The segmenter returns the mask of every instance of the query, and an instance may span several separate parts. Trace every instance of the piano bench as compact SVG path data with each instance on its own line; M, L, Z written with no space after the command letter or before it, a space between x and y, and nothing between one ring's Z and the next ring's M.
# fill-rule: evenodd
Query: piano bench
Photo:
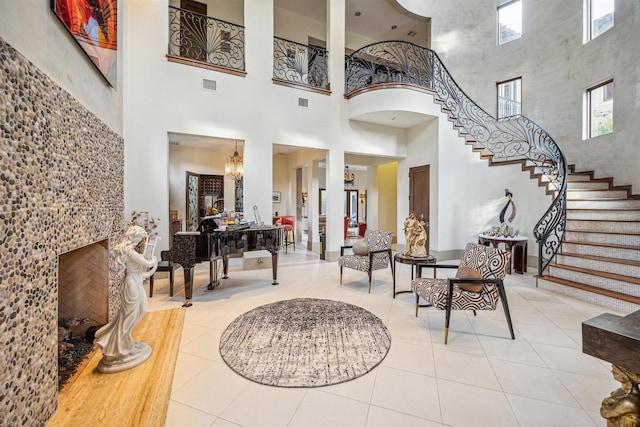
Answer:
M157 266L156 272L169 272L170 296L173 296L174 274L174 270L180 268L180 265L176 263L172 263L168 261L159 261ZM152 274L149 279L149 296L152 297L153 295L153 290L154 278Z

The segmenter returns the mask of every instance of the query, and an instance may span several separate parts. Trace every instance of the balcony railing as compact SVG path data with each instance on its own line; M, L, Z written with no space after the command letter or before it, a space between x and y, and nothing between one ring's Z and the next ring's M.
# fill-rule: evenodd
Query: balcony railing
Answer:
M323 89L329 89L328 72L328 52L322 48L310 45L305 45L279 38L274 37L273 66L273 78L281 81Z
M391 41L369 45L346 57L345 93L348 97L373 86L408 84L426 89L434 94L435 101L439 103L457 128L463 131L467 141L492 153L494 162L520 160L546 176L550 184L555 187L556 195L551 205L532 230L538 242L538 274L542 274L560 248L564 236L566 224L566 205L568 166L561 149L546 131L526 117L519 115L497 120L472 101L458 85L434 51L407 42Z
M219 67L223 67L239 71L245 71L244 44L244 27L196 13L169 6L169 55Z

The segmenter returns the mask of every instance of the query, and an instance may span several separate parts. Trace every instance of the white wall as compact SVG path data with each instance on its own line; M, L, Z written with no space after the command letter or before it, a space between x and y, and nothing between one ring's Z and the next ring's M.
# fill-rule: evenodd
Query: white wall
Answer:
M502 46L496 46L496 8L503 0L487 0L477 1L460 8L458 2L446 2L431 0L397 0L400 4L415 14L432 17L432 48L438 53L453 76L470 97L494 116L496 109L496 93L495 82L522 76L522 113L543 127L561 146L570 164L576 164L578 170L595 170L597 177L614 177L616 185L633 184L635 194L640 192L640 154L636 122L640 112L640 72L639 51L631 41L640 39L640 1L616 1L615 23L613 28L589 43L583 45L583 0L560 1L554 0L537 0L533 2L523 2L523 37ZM610 78L614 78L614 133L583 141L583 96L586 88Z
M121 136L123 132L122 110L123 93L122 89L123 73L123 51L124 47L122 27L123 19L120 13L118 17L118 73L117 86L112 88L53 12L50 0L1 0L0 5L0 36L74 97Z
M128 38L125 136L127 141L126 187L125 202L127 210L146 209L162 219L161 224L168 224L168 163L167 132L174 132L243 140L245 172L244 185L244 203L247 208L257 204L262 215L273 211L272 195L273 187L272 143L328 150L338 177L330 185L343 190L344 151L395 156L404 151L404 132L382 129L379 133L377 126L348 123L342 116L346 103L340 89L329 96L273 85L271 64L273 28L272 24L273 3L268 0L246 0L245 9L247 76L240 77L169 62L165 59L168 15L166 1L131 0L122 4L130 23L124 30ZM332 203L339 214L328 218L328 249L336 255L342 242L342 190ZM217 92L201 90L202 78L217 80ZM298 96L309 99L309 109L298 108ZM164 238L168 233L168 229L160 231ZM168 237L160 241L166 246ZM133 161L143 158L145 162Z

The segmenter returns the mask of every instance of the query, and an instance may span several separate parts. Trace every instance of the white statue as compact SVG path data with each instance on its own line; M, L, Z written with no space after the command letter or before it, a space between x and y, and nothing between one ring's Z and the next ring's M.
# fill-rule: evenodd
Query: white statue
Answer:
M123 241L115 247L116 261L119 269L124 272L124 278L120 290L121 303L120 308L115 318L96 332L94 343L102 348L103 357L98 366L99 372L110 373L118 372L135 367L147 360L151 354L151 347L145 343L134 341L131 334L132 330L147 311L147 300L143 285L143 280L154 274L157 268L157 258L151 254L149 260L135 249L148 235L144 228L137 226L131 226L126 232Z

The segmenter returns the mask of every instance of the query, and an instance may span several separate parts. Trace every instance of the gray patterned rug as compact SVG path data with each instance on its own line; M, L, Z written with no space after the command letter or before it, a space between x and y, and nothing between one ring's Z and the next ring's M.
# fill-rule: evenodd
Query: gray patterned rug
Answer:
M236 318L224 331L220 340L220 352L223 359L232 370L244 377L260 384L283 387L317 387L340 383L354 379L370 371L384 359L390 346L391 338L389 331L378 317L365 309L343 302L320 299L298 298L260 306Z

